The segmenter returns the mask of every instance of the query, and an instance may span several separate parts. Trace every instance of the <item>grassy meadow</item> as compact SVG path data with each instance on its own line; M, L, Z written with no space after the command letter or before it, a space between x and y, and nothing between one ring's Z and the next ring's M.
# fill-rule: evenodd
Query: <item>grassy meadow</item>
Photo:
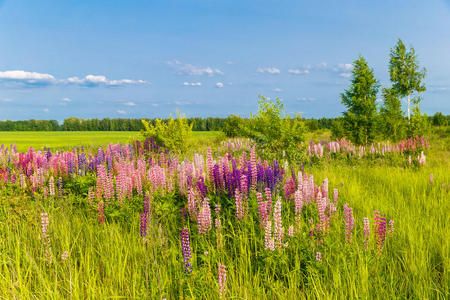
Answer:
M281 210L286 246L271 252L265 248L265 229L258 224L258 203L254 192L248 194L248 215L242 220L236 219L235 200L222 193L208 193L213 217L221 219L221 227L214 226L207 234L199 234L197 223L186 217L180 217L180 208L187 204L186 196L176 190L153 188L153 183L144 184L144 189L150 191L151 214L145 227L147 233L141 237L143 197L135 193L124 200L113 201L90 199L89 188L96 186L96 172L82 176L72 175L63 176L63 193L49 196L37 189L32 193L17 183L0 183L0 298L147 299L309 299L313 298L332 299L360 298L365 299L449 299L449 284L450 138L446 130L434 133L430 140L431 148L427 153L427 163L423 166L385 164L367 160L356 163L332 160L304 166L304 173L311 174L319 185L327 177L331 196L334 187L339 190L336 214L330 214L329 231L323 235L314 233L314 226L317 222L317 204L304 205L299 222L294 214L294 201L283 201ZM128 141L139 136L134 132L29 132L17 133L0 133L0 144L17 143L19 151L24 151L28 146L60 148L82 145L95 146ZM367 216L372 224L375 209L385 215L387 220L394 220L394 232L388 233L381 252L377 251L373 227L367 250L364 245L363 218ZM180 234L182 228L189 228L192 272L185 272ZM221 136L216 132L195 133L198 145L209 145L215 150ZM353 208L354 226L351 242L346 242L345 203ZM219 262L226 266L226 292L219 293L217 266ZM42 233L41 212L48 213L48 238ZM98 201L103 201L106 220L100 223ZM49 169L44 187L49 186L48 177L56 176L57 170ZM327 132L307 137L318 141L327 136ZM287 228L295 223L295 234L287 234ZM221 213L214 212L215 204L221 204ZM222 154L213 152L215 161ZM212 183L207 181L208 191ZM66 251L67 258L61 258Z
M69 149L82 146L90 148L112 144L122 143L123 144L134 141L141 137L140 132L126 131L40 131L0 131L0 145L3 144L8 147L11 143L17 145L17 150L22 152L28 150L29 146L38 150L45 147L53 149ZM200 142L206 142L221 135L221 132L215 131L193 131L193 140Z

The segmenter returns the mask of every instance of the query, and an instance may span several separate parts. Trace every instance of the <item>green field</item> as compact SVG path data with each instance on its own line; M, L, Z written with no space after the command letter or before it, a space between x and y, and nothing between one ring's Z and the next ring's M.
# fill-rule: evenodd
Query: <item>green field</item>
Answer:
M3 144L8 147L11 144L16 144L18 151L26 151L30 146L37 150L46 147L53 149L68 149L76 146L93 147L106 145L110 143L120 143L124 144L137 139L142 139L141 133L137 132L111 131L45 131L41 132L31 131L10 131L6 132L0 132L0 145ZM220 135L218 131L193 131L193 137L197 139L212 139Z
M220 230L213 227L208 234L199 234L197 222L180 218L180 207L187 205L186 196L171 192L151 192L151 215L145 238L140 236L140 215L143 205L142 196L135 194L132 198L105 204L106 222L99 225L97 199L89 203L87 189L96 186L97 175L69 176L64 179L65 195L44 198L42 191L32 194L17 183L4 185L0 190L0 298L107 299L219 299L217 263L225 264L227 268L226 298L239 299L449 299L449 264L450 242L449 236L450 186L450 138L446 130L436 130L431 137L426 166L389 165L379 161L368 160L349 163L344 160L331 160L305 166L305 172L312 175L318 184L328 177L329 189L339 188L338 212L333 216L330 229L320 242L311 236L311 218L317 219L315 203L306 207L298 229L293 237L285 236L286 248L269 251L264 248L264 231L258 223L258 205L254 194L249 195L249 216L239 221L236 216L234 199L225 194L209 193L211 209L219 202L222 206ZM91 143L126 142L129 136L138 137L138 133L65 132L44 134L53 147L66 147L58 140L66 135L74 137L70 145ZM377 209L396 225L392 236L387 237L381 252L377 252L373 228L373 214ZM185 273L179 232L184 226L190 229L193 273ZM355 225L352 242L346 242L344 203L352 207ZM194 137L202 146L208 144L217 150L218 132L197 132ZM51 260L47 258L40 217L41 212L48 212L49 220L48 228ZM295 222L292 202L283 201L282 216L284 229ZM35 147L45 145L38 133L22 133L21 149L26 149L31 141ZM368 251L363 244L363 217L371 218L371 237ZM308 134L308 139L319 140L330 134L326 132ZM315 251L321 251L322 262L315 261ZM211 182L207 182L209 191L213 191ZM67 250L68 259L61 258ZM146 190L151 190L151 184L147 183ZM55 170L49 169L48 177ZM15 139L12 133L7 139Z

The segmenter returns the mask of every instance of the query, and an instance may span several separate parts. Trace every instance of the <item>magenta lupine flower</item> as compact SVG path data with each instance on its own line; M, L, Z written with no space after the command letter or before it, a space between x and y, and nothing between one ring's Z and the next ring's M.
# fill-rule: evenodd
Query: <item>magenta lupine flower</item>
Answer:
M211 230L212 224L211 213L209 204L209 200L210 199L206 198L203 201L203 203L198 216L198 225L199 233L202 234L209 232Z
M104 205L103 201L99 201L101 202L98 202L98 215L99 223L102 224L103 224L105 220L104 211Z
M272 222L270 221L266 223L265 230L265 249L268 250L274 251L275 250L273 237L272 236Z
M147 215L146 213L142 213L140 216L140 231L141 237L143 237L147 235Z
M349 243L351 243L352 235L352 230L354 227L354 220L353 215L352 208L347 205L349 204L345 204L344 209L345 223L346 241Z
M319 252L317 251L315 256L316 260L316 261L321 262L322 262L322 256L321 252Z
M277 201L275 205L273 217L274 217L274 233L276 242L276 246L277 248L281 248L283 244L283 239L284 231L282 226L281 209L282 204L281 201L281 197L278 197Z
M364 238L364 242L365 250L368 250L369 243L370 231L370 227L369 218L365 217L363 219Z
M256 156L256 152L255 147L252 147L250 154L251 174L251 186L252 190L256 190L257 180L257 175Z
M221 297L223 297L225 296L226 288L226 281L227 275L226 266L222 264L219 261L218 268L218 279L219 289Z
M390 220L389 222L389 226L388 233L389 231L389 236L392 237L394 233L394 220Z
M49 180L49 192L50 196L54 196L55 194L55 190L54 179L52 175Z
M185 227L185 228L182 229L181 234L181 240L183 259L184 259L185 273L191 273L192 271L192 266L190 261L191 257L190 239L189 234L189 229Z
M379 211L374 211L374 231L376 238L377 248L377 252L380 254L382 250L384 244L386 232L386 218L382 215L381 215Z
M270 215L272 212L272 194L270 188L266 187L264 191L265 192L266 200L266 209L267 215Z
M235 195L236 211L236 215L239 220L242 220L244 216L243 208L242 197L242 196L238 189L235 190Z

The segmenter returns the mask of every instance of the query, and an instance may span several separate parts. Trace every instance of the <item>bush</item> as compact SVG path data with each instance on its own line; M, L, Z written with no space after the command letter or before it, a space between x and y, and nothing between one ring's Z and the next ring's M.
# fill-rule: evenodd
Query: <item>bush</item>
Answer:
M412 137L417 136L424 136L428 134L430 129L430 124L428 120L428 118L426 114L421 114L420 108L416 105L412 110L412 114L408 127L408 136Z
M303 135L305 131L304 121L297 114L293 119L285 113L284 106L278 98L273 101L260 95L259 98L259 108L257 114L251 116L247 127L244 124L241 128L241 134L254 140L258 148L266 158L274 158L278 156L283 148L284 154L288 161L293 161L301 159L301 154L297 145L304 140Z
M158 119L155 120L155 124L153 126L149 121L141 120L146 130L142 130L141 133L144 138L153 138L157 144L162 145L167 149L178 153L182 153L186 152L189 148L189 139L192 135L192 130L193 124L189 125L187 120L185 116L181 116L177 110L177 118L174 120L171 115L169 119L166 123Z

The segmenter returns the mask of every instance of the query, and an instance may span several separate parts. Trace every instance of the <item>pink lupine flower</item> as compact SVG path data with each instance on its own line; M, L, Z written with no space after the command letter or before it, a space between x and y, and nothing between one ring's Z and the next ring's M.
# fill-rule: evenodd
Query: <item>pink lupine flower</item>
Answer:
M429 180L431 186L433 183L433 174L431 173L429 177Z
M62 254L61 259L61 260L65 261L65 259L66 261L69 255L67 251L66 251Z
M210 231L211 229L212 224L211 213L209 203L209 199L205 198L201 207L200 210L198 217L198 226L199 232L200 234L204 234Z
M281 248L283 244L283 237L284 233L282 225L281 210L282 203L281 202L281 197L278 197L277 201L275 205L273 217L274 217L274 233L276 242L276 246L277 248Z
M243 197L244 198L245 198L248 192L248 185L247 176L243 175L241 175L240 181L241 193Z
M268 250L274 251L275 250L273 237L272 236L272 221L271 223L270 221L266 223L265 230L265 249Z
M244 216L244 210L242 200L242 196L238 189L236 189L235 192L236 213L237 218L240 220L242 220Z
M388 233L389 231L389 236L392 237L394 233L394 220L390 220L389 222L389 226Z
M326 232L327 226L327 220L325 215L326 205L325 198L321 198L322 193L319 193L317 200L318 211L319 219L319 227L322 232Z
M104 223L105 219L104 212L104 205L103 201L99 201L101 202L98 202L98 217L100 225Z
M300 215L303 207L303 201L302 192L299 190L297 190L294 194L295 211L295 215Z
M315 257L318 262L322 262L322 256L321 252L316 252L316 253Z
M270 215L272 212L272 194L270 188L266 187L264 191L265 192L266 200L266 209L267 215Z
M257 192L256 194L258 206L258 214L259 218L260 226L264 228L265 226L265 224L268 218L267 212L266 203L263 199L263 197L261 193Z
M354 220L353 215L352 208L347 205L349 204L345 204L344 209L345 223L346 241L349 243L351 243L352 235L352 231L354 227Z
M55 191L54 178L52 175L49 180L49 192L50 196L54 196L55 195Z
M386 218L382 215L381 215L379 211L374 211L374 232L376 237L377 249L378 254L380 254L382 250L384 244L386 232Z
M227 275L226 266L222 264L219 261L218 268L218 281L219 289L221 297L223 297L225 296L226 288L226 281Z
M43 212L45 213L41 213L41 218L42 234L42 238L45 249L45 256L48 262L52 261L51 260L51 256L50 239L48 232L48 228L49 220L47 213Z
M364 244L365 250L368 250L369 243L370 231L370 227L369 218L365 217L363 219L364 237Z
M214 182L214 178L213 169L214 165L213 164L212 151L210 147L208 147L207 150L207 155L206 164L207 168L208 176L210 182Z
M187 196L188 202L188 209L189 215L191 220L196 220L197 218L198 210L197 208L196 197L194 189L191 186L188 190Z
M294 235L294 226L292 225L290 225L288 229L288 235L291 237L295 236Z

